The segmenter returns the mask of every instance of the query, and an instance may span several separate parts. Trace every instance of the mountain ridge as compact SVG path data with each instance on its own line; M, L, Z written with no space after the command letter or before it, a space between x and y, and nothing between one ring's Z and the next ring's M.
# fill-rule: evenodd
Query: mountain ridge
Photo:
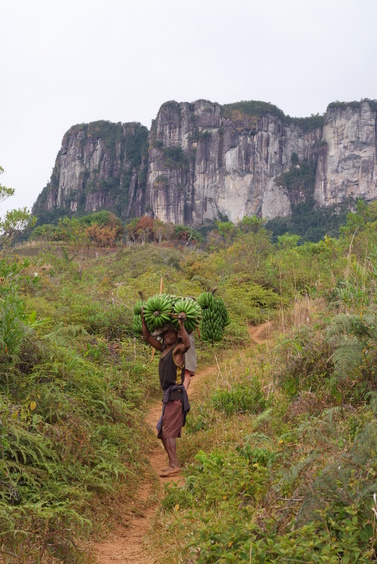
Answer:
M364 198L369 202L377 197L377 101L365 99L358 102L331 102L323 116L315 115L305 118L290 117L271 103L256 101L244 101L223 105L205 100L186 102L167 101L162 105L149 130L138 122L122 123L100 121L72 126L64 135L50 181L42 191L33 207L33 213L43 219L53 219L63 215L81 215L105 209L113 212L124 220L147 215L163 221L194 226L226 217L233 222L247 216L255 215L268 219L291 217L293 205L312 199L315 207L337 206L350 199ZM310 182L304 175L293 195L282 179L282 175L294 172L298 177L308 162L313 168L314 174Z

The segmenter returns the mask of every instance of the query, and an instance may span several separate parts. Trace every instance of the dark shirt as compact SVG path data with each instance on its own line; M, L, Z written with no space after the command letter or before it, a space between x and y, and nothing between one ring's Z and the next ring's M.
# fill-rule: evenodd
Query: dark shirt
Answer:
M183 384L185 368L177 365L174 358L174 348L173 348L167 352L165 356L161 357L159 363L159 372L160 384L163 391L165 391L170 387L179 385ZM169 401L177 400L178 399L182 400L182 389L178 389L174 390L170 396Z

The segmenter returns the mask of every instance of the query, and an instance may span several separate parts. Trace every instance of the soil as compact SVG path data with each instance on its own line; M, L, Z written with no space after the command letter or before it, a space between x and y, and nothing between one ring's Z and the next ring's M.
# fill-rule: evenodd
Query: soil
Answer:
M156 479L141 485L137 493L134 511L127 514L126 521L116 525L113 531L104 542L92 544L92 552L98 564L158 564L158 560L154 559L148 552L144 542L145 533L151 525L163 494L163 484L173 481L183 485L184 481L183 476L179 475L168 478L159 478L159 472L168 465L167 456L160 440L156 440L156 446L150 454L150 463ZM198 372L192 380L188 392L190 400L194 399L196 394L200 392L201 382L206 381L206 376L216 373L220 367L215 365ZM249 326L250 340L260 345L267 337L270 329L270 323L266 323L256 326ZM157 402L150 407L146 420L154 432L156 423L161 413L161 402Z

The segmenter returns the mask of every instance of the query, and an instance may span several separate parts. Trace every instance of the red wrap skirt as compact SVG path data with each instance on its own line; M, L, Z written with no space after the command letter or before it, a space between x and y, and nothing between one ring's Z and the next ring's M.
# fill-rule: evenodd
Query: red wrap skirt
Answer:
M175 400L173 401L169 401L166 405L164 414L162 422L162 439L176 438L181 436L181 432L183 423L183 413L182 402L179 400Z

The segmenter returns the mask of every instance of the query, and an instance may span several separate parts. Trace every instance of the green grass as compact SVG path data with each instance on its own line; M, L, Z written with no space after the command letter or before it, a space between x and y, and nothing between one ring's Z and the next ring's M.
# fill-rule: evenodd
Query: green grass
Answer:
M178 450L186 479L184 486L168 486L148 541L160 562L272 562L276 561L369 562L376 558L375 500L377 476L376 296L377 268L374 218L361 208L350 219L340 238L297 246L297 241L284 237L274 244L261 222L250 222L220 249L165 248L152 245L122 247L106 255L68 260L73 249L22 259L21 251L0 261L0 514L1 550L20 562L90 562L89 553L80 550L94 534L103 534L134 503L137 508L137 485L151 473L147 454L156 442L144 420L148 402L160 399L157 354L152 361L150 348L132 334L133 307L141 291L147 297L159 292L162 280L164 292L194 296L213 287L226 305L231 319L222 341L211 346L197 340L199 368L212 367L200 383ZM250 343L248 323L273 322L268 341L261 345Z

